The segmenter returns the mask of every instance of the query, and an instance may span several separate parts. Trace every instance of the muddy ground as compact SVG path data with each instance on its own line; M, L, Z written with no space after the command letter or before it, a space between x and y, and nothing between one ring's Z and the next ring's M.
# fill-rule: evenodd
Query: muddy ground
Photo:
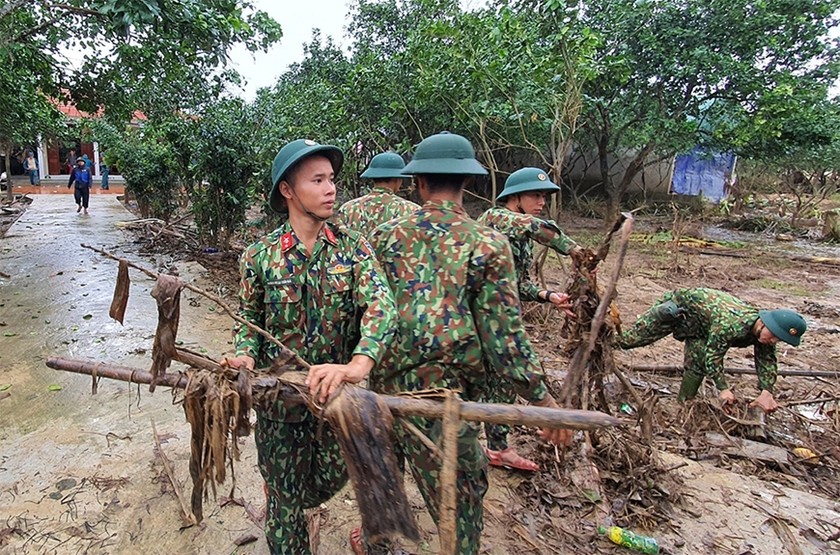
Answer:
M205 504L206 519L201 526L183 528L179 504L154 443L153 421L165 456L172 462L178 487L189 495L189 430L180 406L166 388L149 395L147 389L104 380L93 397L90 378L48 370L43 363L48 356L102 360L148 369L156 319L150 280L135 272L125 326L107 319L117 265L78 245L87 242L158 270L175 272L196 285L233 299L236 277L235 255L190 253L158 238L156 245L116 224L135 218L112 195L94 196L90 216L77 216L69 196L32 195L33 202L0 242L0 290L0 553L267 553L258 518L264 502L252 438L241 439L235 487L230 482ZM637 365L680 365L681 345L669 338L652 346L615 355L641 393L657 399L654 447L624 461L612 460L609 449L596 454L606 499L579 489L568 473L578 455L577 447L565 453L537 443L530 430L516 430L512 441L544 465L538 476L491 468L482 551L494 555L510 553L617 553L623 550L597 537L595 528L606 505L618 523L659 538L665 552L740 554L826 553L837 550L840 526L837 403L785 408L768 418L766 443L781 449L768 463L707 442L706 432L741 434L714 406L715 391L707 387L701 399L685 408L674 402L679 377L627 370ZM640 216L619 286L617 303L627 323L666 291L677 286L706 286L727 290L762 307L791 307L805 314L810 328L800 348L779 348L780 367L837 371L840 365L840 267L795 260L791 256L840 256L840 248L808 242L778 242L771 236L735 233L697 224L685 235L739 242L737 252L745 258L682 252L662 236L671 227L667 218ZM206 299L185 293L179 337L187 347L221 358L230 348L229 320ZM349 487L320 509L320 554L349 553L347 536L360 520ZM567 364L559 314L527 306L527 325L550 376L558 383ZM837 379L783 378L777 383L777 400L787 402L840 393ZM415 489L409 483L409 496L419 518L424 541L406 547L416 553L437 553L436 532ZM584 244L600 241L602 222L567 215L560 222L568 234ZM544 278L553 289L563 289L567 264L550 256ZM739 398L755 396L755 376L730 376ZM610 389L616 412L627 401L624 414L631 419L637 409L616 384ZM726 366L752 367L748 349L733 349ZM805 463L789 452L795 445L810 448L819 457ZM598 439L601 447L636 441L631 435ZM600 275L607 275L613 262L609 257ZM230 492L239 503L224 503ZM256 540L236 546L250 535Z

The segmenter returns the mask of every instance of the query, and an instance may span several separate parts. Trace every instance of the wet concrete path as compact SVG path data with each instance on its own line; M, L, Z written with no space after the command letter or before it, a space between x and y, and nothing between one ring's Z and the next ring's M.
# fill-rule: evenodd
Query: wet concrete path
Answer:
M241 507L231 505L221 508L212 499L205 504L205 524L181 532L178 504L162 474L163 466L155 455L151 421L155 421L166 455L172 459L183 490L189 496L189 429L180 406L174 404L167 388L150 395L147 389L104 379L94 397L89 377L54 371L43 365L48 356L107 361L148 370L157 315L153 299L148 295L154 283L139 272L131 270L132 285L124 327L108 318L118 264L80 246L84 242L152 267L153 263L131 254L133 237L116 224L134 218L113 195L92 196L89 215L77 214L71 195L34 195L32 205L0 241L0 270L12 277L0 280L0 390L0 482L0 553L266 553L261 527L249 520ZM230 324L207 300L184 291L179 338L189 349L205 349L210 356L219 357L229 348ZM236 495L260 507L263 501L252 438L243 439L243 460L238 466ZM181 277L203 287L201 265L174 263ZM261 539L239 549L232 541L249 532Z

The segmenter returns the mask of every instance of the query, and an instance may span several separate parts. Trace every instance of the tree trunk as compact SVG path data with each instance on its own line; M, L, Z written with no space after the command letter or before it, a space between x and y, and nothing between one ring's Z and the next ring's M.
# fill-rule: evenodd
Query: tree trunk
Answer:
M11 144L6 146L5 153L5 170L7 178L7 199L10 203L13 202L14 198L12 181L11 164L10 159L11 161L12 151Z
M609 201L608 212L605 221L608 225L615 220L620 212L620 206L621 200L629 188L635 177L641 172L644 167L646 159L654 147L654 143L649 143L639 150L628 165L618 186L608 189L609 193Z

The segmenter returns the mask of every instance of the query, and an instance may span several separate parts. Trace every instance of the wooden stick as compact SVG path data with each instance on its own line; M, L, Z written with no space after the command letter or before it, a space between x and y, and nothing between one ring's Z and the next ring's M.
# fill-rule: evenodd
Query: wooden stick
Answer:
M840 378L840 372L834 371L800 370L798 369L779 369L776 375L785 376L816 377ZM627 368L632 371L660 373L681 373L685 370L682 366L670 365L638 365ZM756 374L755 369L747 368L725 367L724 372L730 374L735 374L752 375Z
M835 266L840 266L840 258L820 257L797 255L791 255L763 250L760 254L785 258L790 260ZM752 258L756 256L756 253L745 253L733 251L704 249L682 246L681 250L696 254L736 258Z
M444 455L435 443L431 439L408 420L404 418L400 418L400 425L417 437L417 438L439 461L443 461Z
M460 401L456 393L448 390L443 407L443 447L444 457L440 473L439 488L439 520L438 527L440 542L440 555L454 555L458 554L457 543L457 504L458 436L461 423L459 414Z
M196 516L192 512L187 505L178 483L175 478L174 472L168 459L164 453L154 420L151 422L155 444L164 467L165 472L172 486L177 499L181 507L182 513L182 518L187 526L193 526L197 524Z
M542 428L564 428L586 430L622 425L625 421L597 411L551 408L533 406L497 404L473 402L460 402L460 418L464 420L499 424L524 425ZM145 370L94 362L51 357L46 360L46 366L54 369L142 384L151 384L152 374ZM443 402L427 399L420 399L407 395L379 395L395 416L418 416L426 418L442 418L444 414ZM287 372L280 376L252 375L251 380L253 390L279 389L278 394L284 398L304 400L299 389L306 375L301 372ZM179 373L168 373L158 377L157 385L181 388L187 387L187 376ZM344 387L356 387L346 383Z
M780 403L781 406L786 407L801 405L840 401L840 396L835 396L833 397L815 398L809 399L792 401L788 402Z
M279 348L283 357L288 357L294 359L298 366L308 370L309 364L295 353L289 349L267 331L256 325L249 322L241 317L221 298L185 282L183 287L214 302L228 314L232 319L258 334ZM81 246L103 255L119 262L125 262L128 266L140 271L153 279L158 279L158 274L142 266L125 259L116 256L106 251L82 243Z

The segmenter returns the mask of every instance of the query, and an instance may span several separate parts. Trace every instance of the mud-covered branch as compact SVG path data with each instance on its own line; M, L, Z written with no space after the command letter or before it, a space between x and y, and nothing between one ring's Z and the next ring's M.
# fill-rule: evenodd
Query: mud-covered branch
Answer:
M497 404L472 402L462 402L460 406L460 419L465 420L503 424L588 430L624 424L622 420L597 411L587 411L571 409L557 409L533 406ZM54 369L142 384L150 384L153 378L149 371L102 363L51 357L46 360L46 366ZM440 401L416 398L408 395L378 395L395 416L418 416L428 418L443 418L445 405ZM280 376L251 376L251 386L255 392L271 390L277 390L278 397L304 402L299 388L305 375L299 372L287 372ZM158 378L158 385L180 388L186 387L189 378L184 374L169 373ZM230 371L230 380L239 372Z

